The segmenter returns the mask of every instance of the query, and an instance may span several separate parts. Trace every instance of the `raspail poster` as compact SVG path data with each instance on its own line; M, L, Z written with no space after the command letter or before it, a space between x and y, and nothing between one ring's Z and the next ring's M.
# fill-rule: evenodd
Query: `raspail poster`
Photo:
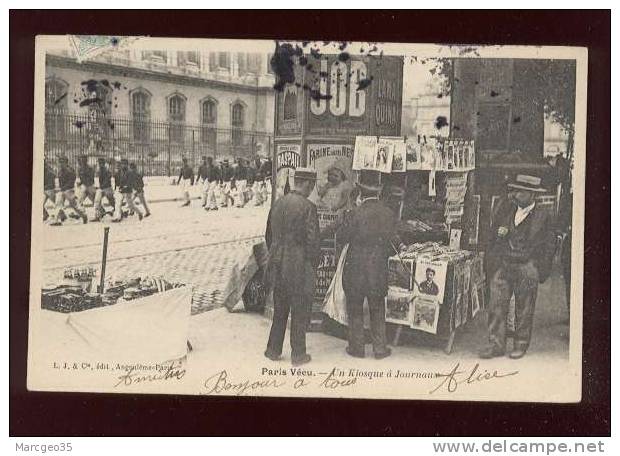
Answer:
M300 144L277 144L276 165L276 199L281 197L294 187L294 172L296 168L300 166Z
M350 196L355 184L355 174L352 169L353 157L353 146L348 144L308 144L307 149L308 166L317 170L317 184L309 198L317 207L317 211L319 218L319 224L322 229L332 223L336 222L340 213L350 206Z

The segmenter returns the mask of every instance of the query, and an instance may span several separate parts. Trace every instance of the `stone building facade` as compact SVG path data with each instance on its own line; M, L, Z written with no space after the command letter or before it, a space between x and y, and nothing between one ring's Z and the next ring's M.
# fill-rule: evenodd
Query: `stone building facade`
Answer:
M274 125L274 77L270 69L268 54L224 52L146 51L125 50L113 51L84 62L78 62L69 50L64 50L46 55L45 97L46 101L46 156L84 154L98 156L104 155L127 156L143 162L146 173L157 173L176 164L183 155L196 163L202 155L212 156L219 160L269 153ZM149 162L162 162L149 169Z

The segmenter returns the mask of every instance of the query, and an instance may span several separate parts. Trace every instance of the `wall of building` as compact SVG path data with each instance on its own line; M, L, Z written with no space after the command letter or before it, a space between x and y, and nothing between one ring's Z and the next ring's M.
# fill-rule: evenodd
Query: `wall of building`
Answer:
M217 128L231 128L232 104L239 102L245 107L244 129L273 133L273 121L274 97L271 90L241 90L233 86L229 88L202 87L186 85L174 76L170 76L168 81L152 80L135 76L120 76L97 70L87 71L88 65L83 65L84 69L65 68L52 65L46 65L46 78L56 78L67 84L69 89L66 101L67 111L86 114L88 107L80 107L79 103L87 96L81 91L84 87L83 82L92 79L107 79L111 84L118 83L118 88L113 88L109 97L111 117L131 117L131 94L137 90L143 90L150 94L150 120L168 121L168 98L176 93L182 94L186 98L185 121L187 125L200 125L201 101L209 97L217 101Z

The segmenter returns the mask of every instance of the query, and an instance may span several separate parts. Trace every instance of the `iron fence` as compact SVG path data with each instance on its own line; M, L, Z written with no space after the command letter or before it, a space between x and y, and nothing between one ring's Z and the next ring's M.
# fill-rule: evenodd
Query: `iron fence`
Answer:
M246 130L241 128L217 128L210 124L190 125L185 123L135 118L111 117L96 111L86 114L77 114L54 110L47 110L45 118L45 132L44 147L45 157L54 164L59 156L64 155L76 166L78 155L86 155L93 165L100 156L110 160L124 158L136 163L138 167L145 176L168 176L177 174L184 156L194 168L200 163L202 156L211 156L217 161L228 159L232 162L239 157L251 160L259 154L271 156L273 144L272 134L263 132Z

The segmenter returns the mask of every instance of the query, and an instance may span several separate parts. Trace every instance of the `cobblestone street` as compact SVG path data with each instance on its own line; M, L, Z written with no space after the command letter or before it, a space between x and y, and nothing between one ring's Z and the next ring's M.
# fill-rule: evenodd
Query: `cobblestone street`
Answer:
M217 211L204 211L196 199L190 207L181 208L179 202L151 203L151 216L140 221L134 216L117 223L112 223L107 219L103 222L84 225L75 221L59 227L45 226L44 277L45 282L58 283L65 268L80 266L99 266L101 262L104 226L110 226L106 277L113 279L128 278L147 275L164 277L169 280L190 284L195 286L193 314L219 306L229 278L243 266L252 254L252 247L263 239L268 207L223 208Z

